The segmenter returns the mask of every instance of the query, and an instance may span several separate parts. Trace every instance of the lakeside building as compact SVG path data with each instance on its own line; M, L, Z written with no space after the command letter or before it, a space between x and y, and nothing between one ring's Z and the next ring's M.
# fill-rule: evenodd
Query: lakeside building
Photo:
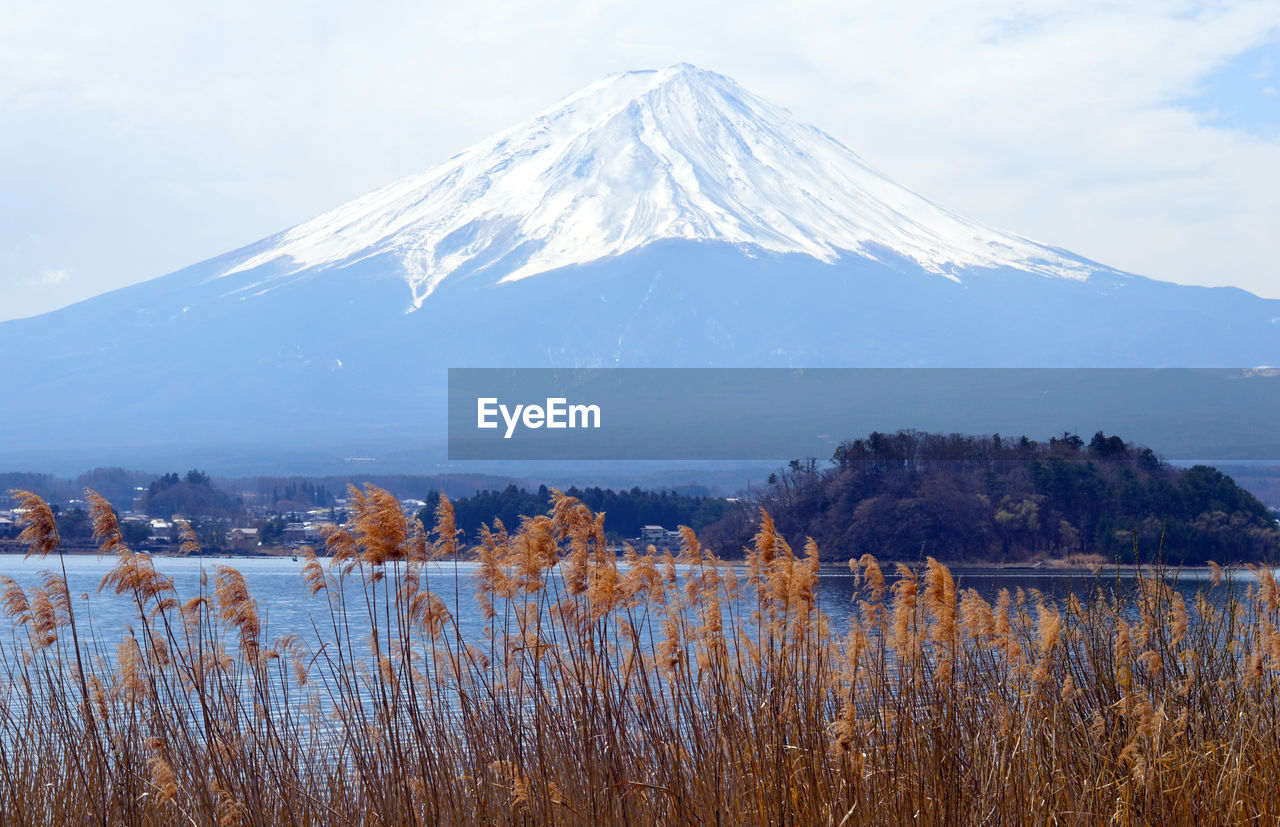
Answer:
M678 545L681 541L681 533L677 530L669 530L660 525L644 525L641 530L639 540L642 544L651 545L658 547Z
M228 543L232 544L249 542L254 543L259 543L259 538L260 534L259 529L250 527L234 528L227 532L226 538Z
M282 538L285 545L296 547L305 544L315 544L323 541L326 528L335 524L327 520L316 520L318 521L294 522L286 524L282 533Z

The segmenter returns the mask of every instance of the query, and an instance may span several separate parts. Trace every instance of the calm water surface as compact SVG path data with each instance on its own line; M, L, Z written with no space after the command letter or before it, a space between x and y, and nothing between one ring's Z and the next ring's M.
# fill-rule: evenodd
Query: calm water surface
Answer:
M286 633L295 633L310 641L332 639L331 623L323 596L309 596L300 572L304 561L281 557L259 558L155 558L156 568L173 579L180 598L184 600L198 593L201 565L209 575L209 589L213 587L214 566L233 566L244 575L262 616L266 641ZM1108 570L1100 574L1084 571L977 568L956 568L952 570L958 589L974 588L992 601L1001 588L1035 590L1060 601L1070 592L1083 596L1100 580L1108 588L1132 585L1133 572ZM115 560L88 555L66 556L67 577L79 626L84 629L86 616L93 623L93 636L104 642L114 642L136 618L136 609L129 601L97 588ZM429 588L446 601L467 638L478 639L485 624L475 600L473 580L478 564L470 562L436 563L429 570ZM854 607L860 580L851 572L835 569L821 572L818 594L819 605L838 629L845 626ZM27 588L40 584L42 571L59 571L57 558L25 559L18 555L4 555L0 557L0 572ZM1190 569L1179 574L1178 587L1189 597L1209 584L1209 572ZM348 599L359 598L352 611L363 617L364 605L357 589L350 590ZM1237 580L1248 580L1250 575L1238 572ZM0 630L8 625L0 618Z

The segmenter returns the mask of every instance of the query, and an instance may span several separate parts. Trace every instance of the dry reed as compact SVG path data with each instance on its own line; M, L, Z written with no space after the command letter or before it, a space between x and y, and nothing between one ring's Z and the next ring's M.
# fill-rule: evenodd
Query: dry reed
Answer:
M74 612L63 570L26 589L0 577L0 605L13 630L0 645L0 820L7 824L619 823L810 824L895 823L1273 823L1280 818L1280 588L1268 569L1252 570L1247 589L1222 572L1190 605L1161 572L1139 575L1132 590L1100 587L1084 600L1002 591L993 605L972 589L958 592L950 571L932 559L919 571L903 566L890 582L870 555L851 564L862 584L846 634L837 634L817 606L818 553L812 542L796 556L764 513L744 567L727 567L685 529L679 554L627 547L621 559L605 544L603 517L557 492L549 514L483 532L474 587L486 631L467 637L453 614L461 594L460 574L444 575L461 552L449 502L442 499L433 531L406 520L387 491L352 489L352 519L326 538L327 560L308 551L302 573L315 604L313 640L291 634L269 641L247 580L234 569L216 566L194 595L181 596L148 556L125 548L109 505L89 493L97 540L116 562L101 586L130 601L135 616L111 655ZM62 554L53 515L35 494L16 492L26 510L24 538L35 555ZM182 550L200 553L188 530Z

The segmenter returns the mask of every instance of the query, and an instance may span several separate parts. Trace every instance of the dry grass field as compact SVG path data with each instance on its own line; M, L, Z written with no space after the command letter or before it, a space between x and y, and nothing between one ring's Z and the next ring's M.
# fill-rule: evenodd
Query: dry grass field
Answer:
M18 492L27 513L23 541L53 569L36 588L0 581L11 629L0 640L0 820L7 824L712 824L1013 823L1082 824L1276 823L1280 816L1280 590L1269 570L1229 573L1190 602L1158 571L1139 576L1131 589L1099 588L1091 599L1054 601L1033 592L1001 592L994 602L956 587L949 571L936 562L886 578L870 555L856 562L862 590L846 634L816 609L817 548L793 552L764 513L745 566L729 567L705 552L688 529L679 555L629 549L621 559L605 545L603 519L572 498L557 495L549 514L484 534L474 591L488 622L484 635L465 637L451 612L458 583L429 563L460 554L447 499L430 531L406 521L391 494L369 486L352 492L352 517L304 567L317 635L268 639L245 578L232 568L211 566L197 593L180 595L148 556L124 548L109 504L91 493L97 541L116 560L102 587L132 602L132 630L99 630L67 587L53 514L36 495Z

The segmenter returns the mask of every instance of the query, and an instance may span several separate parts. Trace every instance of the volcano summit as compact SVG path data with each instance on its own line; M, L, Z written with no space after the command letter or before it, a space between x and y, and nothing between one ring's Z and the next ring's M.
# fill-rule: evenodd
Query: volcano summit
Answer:
M958 217L885 178L831 137L752 94L723 76L683 64L664 70L626 73L597 82L531 121L486 140L429 172L397 182L286 232L228 271L236 273L283 261L283 277L318 267L344 266L386 252L400 261L416 309L445 278L485 273L503 283L627 254L664 240L716 242L756 251L803 254L829 264L849 254L875 259L877 249L911 261L929 272L952 276L966 268L1012 267L1044 275L1085 278L1097 268L1072 256Z

